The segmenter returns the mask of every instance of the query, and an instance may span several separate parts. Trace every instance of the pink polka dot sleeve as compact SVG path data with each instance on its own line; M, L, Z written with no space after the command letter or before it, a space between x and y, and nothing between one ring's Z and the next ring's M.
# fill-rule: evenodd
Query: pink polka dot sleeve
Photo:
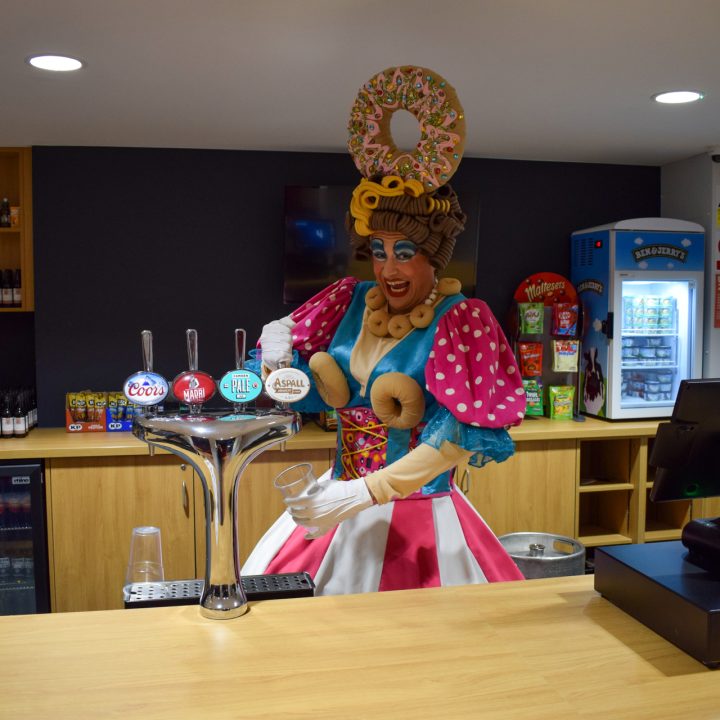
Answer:
M511 348L493 314L483 300L467 299L459 302L440 319L425 374L428 391L459 421L475 427L496 428L519 425L524 417L526 401L520 373Z
M326 351L339 324L348 308L353 292L358 280L350 276L337 281L314 296L291 314L291 318L296 324L292 331L293 347L306 360L315 352Z

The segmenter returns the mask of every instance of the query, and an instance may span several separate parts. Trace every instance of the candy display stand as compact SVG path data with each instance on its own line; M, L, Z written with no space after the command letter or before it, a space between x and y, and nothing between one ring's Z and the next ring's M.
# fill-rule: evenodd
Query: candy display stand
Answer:
M520 343L536 343L542 345L542 362L536 370L538 374L533 376L523 373L523 378L534 378L542 383L543 416L554 417L550 410L552 399L548 390L552 386L574 387L574 394L571 408L572 412L567 418L581 421L585 418L579 415L577 392L579 364L582 360L582 347L580 339L582 331L583 312L575 287L563 276L549 272L541 272L528 277L521 282L514 294L508 320L508 338L513 344L513 348L522 373L524 364L521 359ZM553 343L555 341L571 340L577 342L577 363L574 370L554 370ZM577 315L574 328L569 331L553 333L553 311L558 302L577 306ZM528 332L521 321L521 307L527 303L543 304L538 332ZM525 417L534 417L530 412Z

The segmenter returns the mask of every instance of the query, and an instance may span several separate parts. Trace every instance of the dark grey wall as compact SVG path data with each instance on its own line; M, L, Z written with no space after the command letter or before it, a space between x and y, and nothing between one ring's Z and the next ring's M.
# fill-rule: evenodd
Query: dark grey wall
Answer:
M348 154L97 148L37 147L33 152L34 233L36 281L35 329L38 396L41 426L62 425L64 392L83 388L119 390L125 377L141 366L139 332L148 327L155 335L155 369L170 378L186 366L184 332L189 326L199 330L199 368L218 376L233 365L233 329L242 326L256 339L262 324L291 310L282 304L283 195L284 185L355 184L359 177ZM573 230L629 217L659 215L659 168L492 160L465 158L453 181L462 202L463 191L480 194L478 293L502 320L517 284L527 275L541 270L569 274L569 235Z
M4 388L35 385L35 352L34 319L33 313L14 313L0 313L0 389Z

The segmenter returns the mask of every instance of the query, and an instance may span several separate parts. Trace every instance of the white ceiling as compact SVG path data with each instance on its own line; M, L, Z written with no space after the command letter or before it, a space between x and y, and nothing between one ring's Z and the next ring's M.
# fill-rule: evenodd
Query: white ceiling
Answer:
M0 146L48 145L124 146L313 151L345 151L347 117L359 87L375 73L392 65L418 64L443 75L457 90L467 117L466 155L474 157L658 165L704 152L720 141L720 0L220 0L0 0ZM24 63L26 56L42 52L67 53L86 60L87 68L74 74L44 73ZM654 92L687 87L705 90L705 100L688 106L660 106L649 99ZM393 126L397 143L406 148L416 135L396 114Z

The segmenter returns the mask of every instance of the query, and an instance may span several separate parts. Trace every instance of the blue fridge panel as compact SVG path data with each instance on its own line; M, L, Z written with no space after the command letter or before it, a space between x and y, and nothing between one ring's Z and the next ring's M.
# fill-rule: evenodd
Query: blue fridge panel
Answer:
M583 355L579 377L578 402L580 411L591 415L613 419L668 417L671 413L680 380L689 377L699 377L701 372L701 349L698 332L702 325L702 296L704 257L704 237L701 226L689 222L658 218L648 218L635 221L625 221L573 233L571 249L571 279L578 291L584 314Z

